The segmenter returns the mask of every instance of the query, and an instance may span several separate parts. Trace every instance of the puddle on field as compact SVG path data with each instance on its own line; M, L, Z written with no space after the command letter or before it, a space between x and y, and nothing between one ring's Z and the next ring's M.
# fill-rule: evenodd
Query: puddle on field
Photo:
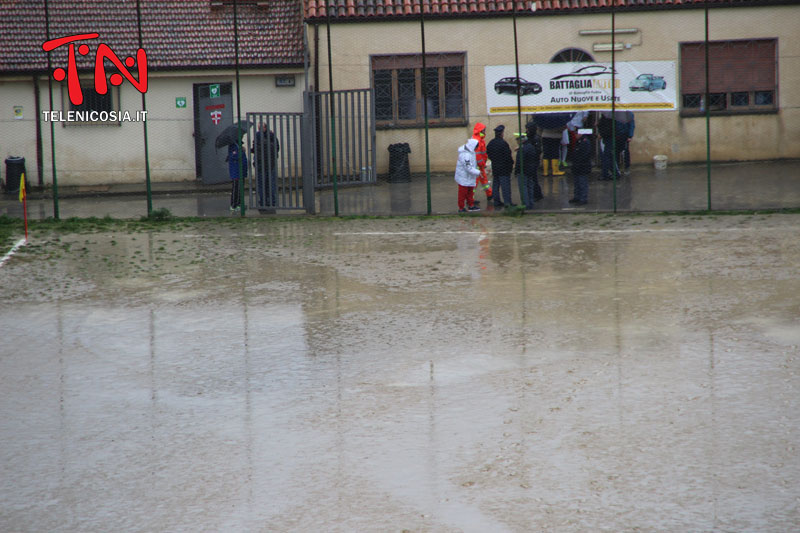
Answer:
M26 248L1 268L0 318L7 326L0 354L0 464L2 468L0 529L19 531L129 530L298 531L384 531L791 530L798 525L800 408L797 324L800 250L795 238L797 217L773 216L733 228L729 220L679 220L669 227L658 217L605 222L598 218L470 219L316 221L191 227L147 233L66 234Z

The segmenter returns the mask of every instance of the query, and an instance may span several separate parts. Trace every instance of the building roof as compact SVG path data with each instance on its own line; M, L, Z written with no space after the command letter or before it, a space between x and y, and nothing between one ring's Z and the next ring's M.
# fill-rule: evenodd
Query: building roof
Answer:
M330 13L331 20L342 21L350 21L378 19L397 19L419 17L420 6L424 5L426 17L436 18L443 17L461 18L492 15L510 15L514 9L514 1L510 0L305 0L305 16L307 21L319 21L328 17L327 6L331 6ZM743 6L797 4L797 0L516 0L516 9L518 14L554 15L578 13L607 12L613 7L619 11L689 8Z
M233 7L225 0L95 0L48 0L50 39L95 32L101 36L93 41L82 41L90 46L91 53L84 57L76 53L79 69L94 69L95 50L100 43L106 43L120 59L137 56L138 44L137 2L140 6L142 25L142 48L146 51L148 70L229 68L235 64L234 52ZM259 2L239 0L237 9L239 64L242 68L301 66L304 59L302 4L297 0L273 0ZM47 70L47 55L41 47L47 39L44 0L1 0L0 9L0 73L43 72ZM51 65L67 67L68 47L62 46L52 51Z

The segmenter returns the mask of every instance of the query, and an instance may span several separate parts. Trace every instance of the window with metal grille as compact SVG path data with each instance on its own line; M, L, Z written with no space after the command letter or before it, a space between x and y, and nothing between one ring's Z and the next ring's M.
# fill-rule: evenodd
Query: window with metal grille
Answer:
M423 97L422 68L422 54L386 55L375 55L371 57L372 81L375 93L376 127L380 128L403 127L418 127L424 125L424 114L426 105L429 125L461 125L466 123L466 95L465 91L466 53L430 53L425 55L425 87L426 93Z
M120 107L119 102L119 89L113 86L109 87L106 94L99 94L95 89L93 84L80 86L83 94L83 102L79 105L73 104L68 98L68 92L65 86L62 91L65 107L70 111L74 111L77 120L65 122L63 126L80 125L120 125L119 114ZM88 118L84 121L80 118Z
M708 55L708 105L711 114L777 112L777 39L753 39L747 40L709 42ZM706 110L706 80L705 43L701 42L680 43L682 116L703 115Z

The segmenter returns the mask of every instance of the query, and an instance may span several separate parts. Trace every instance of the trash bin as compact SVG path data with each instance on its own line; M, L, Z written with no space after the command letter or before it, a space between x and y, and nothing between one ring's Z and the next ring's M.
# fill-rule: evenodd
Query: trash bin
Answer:
M25 173L25 157L9 157L5 159L6 172L5 191L6 194L18 193L20 186L20 179L23 173Z
M653 158L654 164L654 168L658 170L663 170L667 168L667 164L668 158L666 155L655 155Z
M389 164L389 182L393 183L410 182L411 180L408 155L411 151L408 143L396 143L389 145L388 149L390 157Z

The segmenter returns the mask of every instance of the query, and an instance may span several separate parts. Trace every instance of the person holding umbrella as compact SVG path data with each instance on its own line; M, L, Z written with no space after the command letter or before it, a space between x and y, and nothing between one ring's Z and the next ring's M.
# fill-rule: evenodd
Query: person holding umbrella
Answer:
M230 205L230 210L234 211L240 208L241 193L240 190L240 178L247 178L248 166L247 157L241 143L232 143L228 145L228 153L226 160L228 163L229 175L232 183Z
M218 149L224 146L228 146L228 153L225 160L228 164L229 176L232 182L231 201L230 208L232 212L240 207L241 194L239 188L239 177L247 178L247 159L242 144L242 139L248 128L254 125L245 120L240 121L227 127L219 134L215 140L215 148Z

